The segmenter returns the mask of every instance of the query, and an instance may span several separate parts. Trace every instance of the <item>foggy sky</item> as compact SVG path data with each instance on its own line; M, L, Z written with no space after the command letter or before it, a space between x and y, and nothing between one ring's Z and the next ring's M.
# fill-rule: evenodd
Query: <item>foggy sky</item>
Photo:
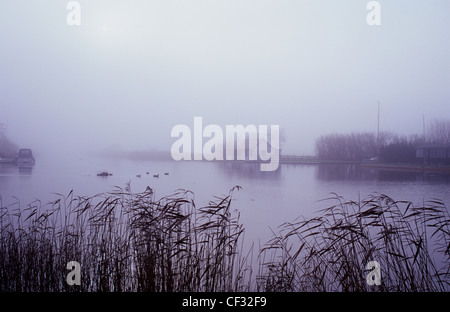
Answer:
M282 149L285 153L314 154L314 141L319 135L335 132L368 131L377 132L377 100L381 103L381 130L405 134L421 133L423 113L428 121L434 118L450 118L450 43L448 39L450 27L450 0L380 0L382 26L367 26L366 0L325 1L317 0L181 0L173 1L129 0L80 0L82 26L66 25L66 0L2 0L0 4L0 123L6 123L8 136L21 147L30 147L42 154L56 151L81 153L110 148L137 150L153 148L169 151L174 140L170 135L171 128L178 124L193 126L193 116L202 116L204 124L256 124L279 125L287 137Z

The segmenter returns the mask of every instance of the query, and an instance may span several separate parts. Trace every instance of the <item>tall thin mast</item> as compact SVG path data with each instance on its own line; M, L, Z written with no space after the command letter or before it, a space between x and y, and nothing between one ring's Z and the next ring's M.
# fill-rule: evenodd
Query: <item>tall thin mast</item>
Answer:
M425 122L425 116L423 113L423 138L424 142L426 141Z
M380 122L380 101L378 101L378 113L377 128L377 143L379 147L380 140L379 136Z

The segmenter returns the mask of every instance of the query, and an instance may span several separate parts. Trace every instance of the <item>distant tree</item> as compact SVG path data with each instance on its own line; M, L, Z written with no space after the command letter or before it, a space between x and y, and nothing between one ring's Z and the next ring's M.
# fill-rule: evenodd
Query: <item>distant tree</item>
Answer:
M416 161L416 148L415 144L412 144L408 142L400 142L396 143L392 143L386 146L381 147L379 157L380 161L384 162L405 163L412 163Z
M413 134L415 135L410 135L408 139L409 143L415 146L416 147L420 145L422 145L426 143L425 138L421 135Z
M6 158L9 157L14 157L16 154L18 149L17 145L12 142L6 135L5 131L1 126L0 128L0 157Z
M335 160L344 160L361 161L361 160L373 157L377 154L377 142L375 135L371 133L351 133L349 134L330 134L319 137L316 141L316 154L320 159Z
M381 146L386 146L395 142L398 141L398 135L392 132L380 132L378 145Z
M415 162L415 153L416 147L424 143L423 136L415 135L407 136L403 136L390 132L381 132L378 140L373 133L364 133L336 134L330 134L319 137L316 141L316 154L320 159L333 160L346 160L359 161L377 156L379 156L381 161L390 162Z
M408 136L404 136L392 133L393 132L387 132L380 136L379 157L380 161L385 162L393 162L412 163L416 161L416 150L417 146L425 143L424 136L415 134Z
M427 129L427 141L433 143L438 143L445 144L450 143L450 120L436 119L432 121L431 121Z

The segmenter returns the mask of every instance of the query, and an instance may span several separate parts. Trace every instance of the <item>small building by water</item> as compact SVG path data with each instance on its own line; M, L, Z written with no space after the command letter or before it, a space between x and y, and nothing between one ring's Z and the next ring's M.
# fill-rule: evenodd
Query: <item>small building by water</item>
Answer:
M416 150L416 158L419 163L428 164L437 164L450 165L450 144L425 144L427 145L418 146Z

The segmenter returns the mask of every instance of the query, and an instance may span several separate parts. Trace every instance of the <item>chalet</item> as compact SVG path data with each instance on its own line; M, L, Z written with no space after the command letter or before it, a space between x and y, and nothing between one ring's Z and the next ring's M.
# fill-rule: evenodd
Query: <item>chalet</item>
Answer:
M428 144L426 145L418 146L416 150L416 158L419 163L428 164L441 164L450 165L450 144Z

